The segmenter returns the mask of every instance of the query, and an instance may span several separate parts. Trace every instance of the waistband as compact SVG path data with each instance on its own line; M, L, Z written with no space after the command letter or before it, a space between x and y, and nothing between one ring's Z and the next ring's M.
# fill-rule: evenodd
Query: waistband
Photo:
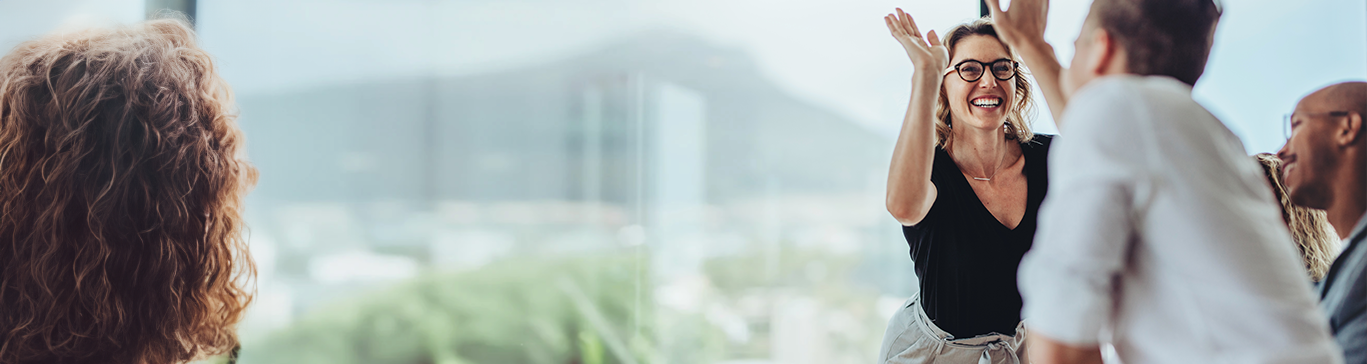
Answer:
M975 350L983 350L978 362L980 364L1020 364L1017 352L1024 342L1026 333L1024 321L1018 323L1014 336L998 333L990 333L968 338L955 339L952 335L937 327L928 317L919 301L919 292L908 300L908 307L914 308L916 327L928 336L936 338L947 346Z

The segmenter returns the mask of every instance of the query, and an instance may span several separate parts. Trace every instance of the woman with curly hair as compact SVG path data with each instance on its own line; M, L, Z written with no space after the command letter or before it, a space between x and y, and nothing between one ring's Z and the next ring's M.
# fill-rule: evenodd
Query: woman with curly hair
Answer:
M209 55L197 46L194 33L183 20L163 19L117 28L53 35L21 44L0 60L0 364L41 363L178 363L224 353L238 344L234 329L252 295L248 286L255 272L244 240L243 197L255 183L257 171L245 158L243 135L236 123L231 91L217 73Z
M1324 210L1313 209L1293 204L1282 181L1282 162L1276 155L1268 153L1259 153L1254 156L1262 167L1274 194L1280 202L1283 218L1303 260L1308 274L1312 281L1318 283L1322 281L1340 250L1340 242L1330 223Z

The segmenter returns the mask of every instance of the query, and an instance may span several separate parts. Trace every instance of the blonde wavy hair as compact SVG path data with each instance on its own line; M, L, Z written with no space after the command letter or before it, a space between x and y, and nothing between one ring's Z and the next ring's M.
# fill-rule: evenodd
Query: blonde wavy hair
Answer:
M1320 282L1327 273L1339 250L1340 243L1333 228L1328 222L1326 213L1322 210L1309 208L1293 204L1282 182L1282 161L1273 154L1261 153L1254 156L1262 167L1275 195L1279 200L1284 221L1287 225L1302 257L1308 273L1313 281Z
M256 182L257 170L247 161L231 91L217 73L210 56L196 45L195 34L183 19L161 19L123 27L53 35L21 44L0 60L0 364L37 363L178 363L227 352L238 343L233 329L252 297L251 283L256 270L244 242L243 197Z
M1032 121L1035 110L1034 102L1031 98L1031 82L1028 77L1028 73L1023 67L1016 67L1017 70L1013 102L1009 107L1003 129L1007 139L1025 143L1033 140ZM955 53L957 44L967 37L977 35L989 36L997 40L1007 51L1013 61L1020 62L1020 58L1010 46L1000 41L990 17L985 17L957 26L946 32L942 42L947 48L951 59ZM935 110L936 118L935 126L938 147L947 149L952 139L952 114L945 88L942 83ZM982 77L992 77L990 73Z

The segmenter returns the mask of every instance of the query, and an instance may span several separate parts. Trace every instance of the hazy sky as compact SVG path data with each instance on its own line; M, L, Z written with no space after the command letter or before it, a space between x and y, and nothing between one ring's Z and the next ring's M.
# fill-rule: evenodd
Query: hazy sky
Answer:
M410 0L406 1L352 0L200 0L199 26L204 45L215 55L224 74L241 94L269 93L305 87L418 74L470 74L550 62L594 49L597 45L652 29L669 29L695 34L720 46L739 48L751 54L769 79L798 97L833 110L892 138L897 131L909 91L910 65L900 47L888 34L881 17L900 5L926 27L942 30L977 16L977 1L916 0L906 1L701 0L683 1L647 0ZM1196 97L1243 138L1250 152L1271 151L1282 145L1281 118L1303 94L1335 81L1367 78L1367 3L1360 0L1224 0L1225 11L1207 72L1196 88ZM136 21L143 13L141 0L38 1L0 1L0 46L6 47L66 24ZM1054 0L1047 35L1066 64L1071 57L1071 45L1090 2L1085 0ZM1052 133L1052 122L1041 104L1037 129Z

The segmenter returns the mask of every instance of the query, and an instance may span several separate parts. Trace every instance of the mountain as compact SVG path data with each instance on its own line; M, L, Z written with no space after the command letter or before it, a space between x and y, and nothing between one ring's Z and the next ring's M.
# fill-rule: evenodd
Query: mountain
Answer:
M247 95L240 98L241 123L248 136L250 156L263 173L255 197L278 201L415 201L457 200L477 202L553 200L628 203L638 197L638 189L649 190L700 174L698 183L682 183L683 188L697 190L708 203L720 203L763 194L836 194L866 190L873 173L885 169L891 141L835 114L792 97L766 79L746 53L677 33L657 32L632 36L575 57L517 69L455 77L421 77L322 87L272 95ZM671 135L670 130L695 131L696 135Z

